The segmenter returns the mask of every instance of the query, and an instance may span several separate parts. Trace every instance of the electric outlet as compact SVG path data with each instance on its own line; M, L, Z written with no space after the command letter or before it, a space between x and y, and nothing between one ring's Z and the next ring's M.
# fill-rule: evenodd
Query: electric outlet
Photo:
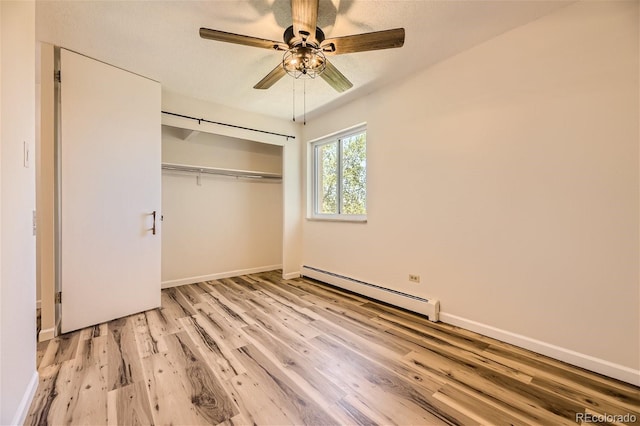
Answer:
M420 281L420 277L419 275L409 274L409 281L417 283L421 282Z

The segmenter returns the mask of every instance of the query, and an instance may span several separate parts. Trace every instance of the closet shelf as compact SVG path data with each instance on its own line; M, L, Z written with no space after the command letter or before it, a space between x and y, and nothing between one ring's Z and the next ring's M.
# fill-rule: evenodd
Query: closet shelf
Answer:
M282 180L282 175L274 173L232 169L216 168L190 165L169 163L162 163L162 170L189 172L201 174L210 174L255 179Z

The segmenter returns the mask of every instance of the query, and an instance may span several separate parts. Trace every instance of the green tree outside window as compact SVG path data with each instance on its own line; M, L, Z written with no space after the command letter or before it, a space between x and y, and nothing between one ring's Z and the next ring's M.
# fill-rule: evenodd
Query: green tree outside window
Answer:
M366 131L360 131L341 138L337 138L330 141L325 140L315 143L315 166L314 170L316 182L315 193L315 205L316 213L322 215L366 215Z

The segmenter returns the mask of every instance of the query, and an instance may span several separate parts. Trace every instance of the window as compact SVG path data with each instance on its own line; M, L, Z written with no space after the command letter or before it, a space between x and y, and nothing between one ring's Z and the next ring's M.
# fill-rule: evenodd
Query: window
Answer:
M330 137L323 138L312 143L312 165L313 187L312 192L313 218L362 221L366 219L366 129L363 125Z

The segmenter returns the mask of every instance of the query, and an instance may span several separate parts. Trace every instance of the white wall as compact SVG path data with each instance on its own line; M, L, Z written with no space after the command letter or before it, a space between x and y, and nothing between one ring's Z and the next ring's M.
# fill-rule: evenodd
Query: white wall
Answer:
M299 277L302 263L303 205L303 180L302 175L303 163L303 144L299 123L296 128L297 136L295 143L289 140L283 148L283 194L284 200L283 223L283 278L288 279Z
M164 287L278 268L282 265L283 190L281 181L268 181L203 174L201 178L201 185L197 185L197 174L164 170L162 181L163 214L164 218L162 232L162 279ZM186 130L163 125L162 148L163 162L275 173L282 174L282 146L261 143L207 133L191 134L185 141Z
M35 369L36 338L35 317L35 239L32 233L32 214L35 204L35 160L33 156L35 144L35 6L33 1L1 1L0 6L0 43L1 47L0 112L2 119L0 146L0 203L1 207L0 240L0 424L17 424L23 421L37 385L37 373ZM31 149L30 168L23 167L23 142L27 142Z
M368 126L368 224L304 222L303 263L419 296L440 298L443 320L492 335L625 380L640 383L639 231L638 98L638 2L580 2L488 41L382 91L314 119L304 130L305 141L366 121ZM420 274L421 284L409 283L407 274Z
M3 131L2 119L3 115L2 110L4 102L2 86L3 88L3 77L2 70L4 61L3 50L3 33L2 29L3 15L3 9L0 3L0 155L2 151ZM4 339L0 335L0 400L2 402L4 369L3 364L3 343ZM0 227L0 307L1 309L4 305L3 303L2 256L2 231ZM0 157L0 226L2 223L2 208L3 204L2 199L2 168L1 155ZM4 409L1 402L0 403L0 422L4 422L5 418L9 418L10 414L4 414ZM2 327L0 322L0 333ZM0 315L0 321L2 320L1 313Z

